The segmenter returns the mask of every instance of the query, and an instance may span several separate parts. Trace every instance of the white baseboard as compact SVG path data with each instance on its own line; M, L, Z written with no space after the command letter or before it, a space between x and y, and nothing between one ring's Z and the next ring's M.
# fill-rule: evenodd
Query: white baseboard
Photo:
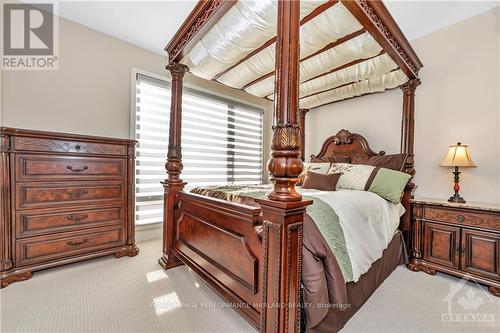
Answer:
M135 237L136 242L149 241L147 240L162 239L163 227L162 223L157 223L153 224L136 226L136 230Z

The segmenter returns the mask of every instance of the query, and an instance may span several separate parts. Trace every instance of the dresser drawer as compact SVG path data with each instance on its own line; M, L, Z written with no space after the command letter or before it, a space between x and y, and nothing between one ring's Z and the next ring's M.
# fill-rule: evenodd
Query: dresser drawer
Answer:
M500 214L492 212L477 212L469 210L465 210L449 208L445 208L426 206L424 210L424 218L430 220L452 223L460 225L472 226L500 230Z
M124 201L126 194L126 188L123 182L117 181L111 181L107 182L53 183L16 183L16 207L20 209L60 207L61 205L80 204L96 204L117 201Z
M23 239L16 241L16 255L17 265L22 266L37 263L45 262L71 256L108 248L119 246L125 244L125 237L123 228L118 227L111 229L109 228L105 229L74 233L63 233L56 236L42 236Z
M52 155L45 155L25 154L16 156L16 168L17 172L16 177L17 181L72 180L111 179L123 179L126 174L126 160L118 158L75 157L71 157Z
M91 142L72 140L64 140L40 138L22 137L14 137L13 145L15 150L42 152L70 153L81 154L121 155L126 156L127 154L127 147L123 145Z
M20 238L67 231L71 231L106 226L121 226L125 224L126 211L124 206L86 209L46 210L34 210L21 211L16 214L16 236Z

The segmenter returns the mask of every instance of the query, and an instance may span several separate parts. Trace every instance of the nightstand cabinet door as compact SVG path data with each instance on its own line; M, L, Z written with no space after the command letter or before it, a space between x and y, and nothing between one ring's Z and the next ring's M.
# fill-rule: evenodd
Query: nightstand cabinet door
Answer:
M462 270L466 271L472 274L480 275L492 279L500 280L500 235L495 233L485 232L467 229L463 228L462 231L462 246L464 250L462 257Z
M423 259L434 263L452 268L459 268L460 260L460 228L452 226L438 224L434 223L424 222L423 228L424 236L424 248Z

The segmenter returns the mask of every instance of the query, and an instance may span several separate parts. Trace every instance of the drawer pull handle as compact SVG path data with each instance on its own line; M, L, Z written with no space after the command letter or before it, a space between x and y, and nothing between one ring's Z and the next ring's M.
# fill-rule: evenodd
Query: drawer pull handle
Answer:
M85 238L80 241L68 241L67 244L69 246L78 246L83 244L89 241L89 239L87 238Z
M74 168L74 167L70 165L69 164L66 168L74 172L80 172L84 171L88 169L88 165L87 167L86 165L80 168Z
M459 222L463 222L465 219L466 218L462 215L458 215L456 218Z
M81 190L77 191L67 191L67 194L72 198L78 198L84 195L88 194L88 190Z
M88 214L81 214L79 215L75 214L71 214L67 216L68 221L69 220L76 221L83 220L88 218Z
M76 150L80 150L81 148L81 146L80 145L76 145L75 148Z

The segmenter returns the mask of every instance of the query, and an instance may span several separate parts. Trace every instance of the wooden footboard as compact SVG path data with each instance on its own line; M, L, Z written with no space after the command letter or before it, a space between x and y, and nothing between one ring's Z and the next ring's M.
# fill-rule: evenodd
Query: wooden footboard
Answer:
M174 235L171 250L163 250L167 255L167 263L179 259L203 278L229 303L252 324L262 332L299 332L299 302L302 248L303 215L306 207L312 201L304 201L284 203L263 199L256 200L262 208L234 203L190 193L180 191L175 193L175 199L165 212L167 221L172 221L174 226L165 228L172 230ZM262 225L262 242L257 230ZM174 192L167 191L167 196L174 196Z
M175 230L174 255L195 271L214 287L217 291L255 326L259 327L260 317L261 285L263 250L256 228L260 223L261 208L228 202L185 192L180 192L175 211Z

